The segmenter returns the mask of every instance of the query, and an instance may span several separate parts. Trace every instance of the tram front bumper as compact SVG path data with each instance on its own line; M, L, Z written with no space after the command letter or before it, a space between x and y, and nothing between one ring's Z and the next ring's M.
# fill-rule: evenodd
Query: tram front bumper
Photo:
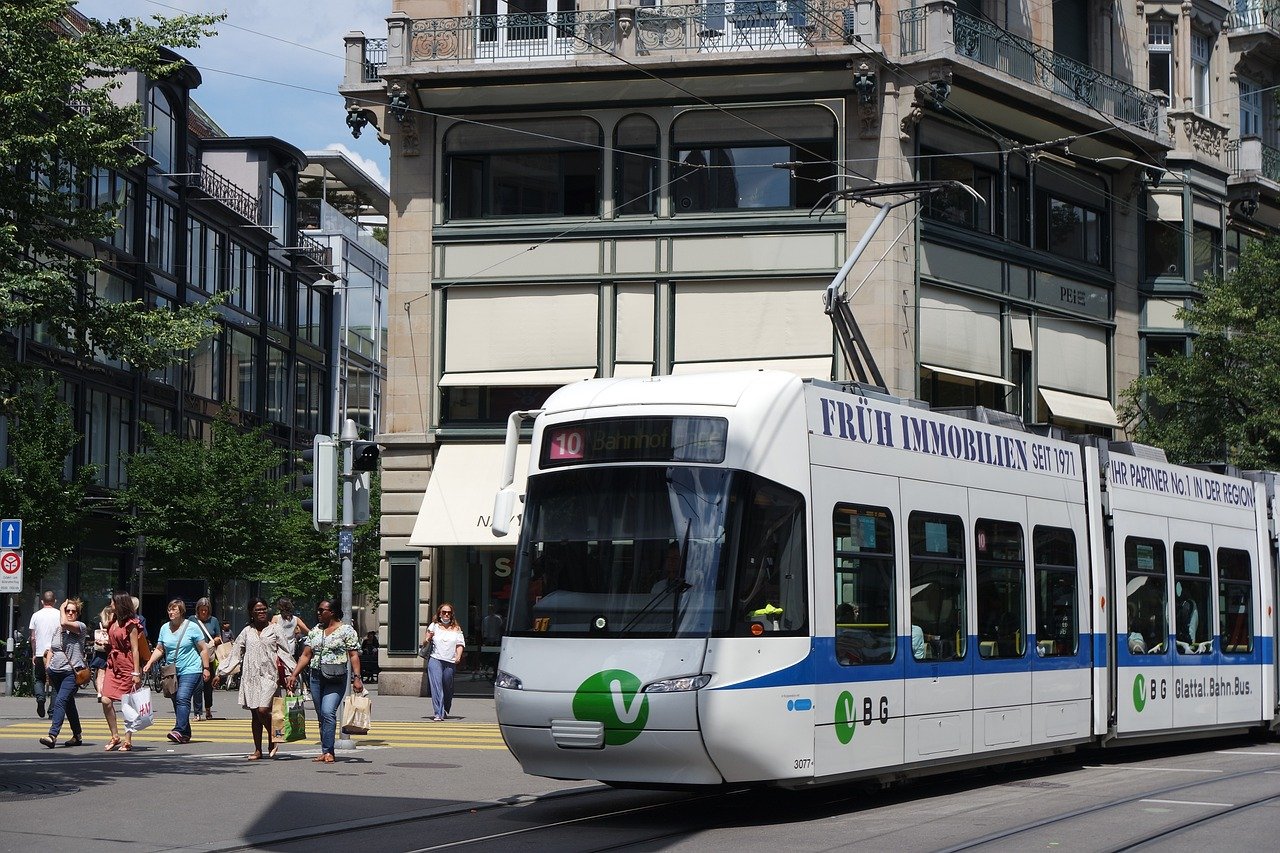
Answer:
M507 745L526 773L558 779L581 779L648 784L693 785L718 785L724 781L707 754L698 731L645 730L624 745L602 744L598 747L564 746L565 738L553 736L553 728L502 725L501 730Z

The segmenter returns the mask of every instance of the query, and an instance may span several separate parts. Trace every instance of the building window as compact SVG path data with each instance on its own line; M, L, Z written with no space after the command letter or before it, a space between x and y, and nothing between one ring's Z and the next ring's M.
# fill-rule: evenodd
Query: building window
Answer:
M656 122L645 116L632 115L621 120L615 129L614 146L614 191L615 211L618 215L635 214L653 214L657 208L659 164L659 134Z
M1044 198L1042 234L1042 247L1053 254L1097 266L1106 266L1108 262L1107 218L1105 213L1085 206L1080 203L1046 194Z
M674 214L738 210L811 209L831 187L824 179L836 175L836 122L829 110L815 106L759 110L718 111L692 110L679 115L672 129L672 192ZM774 168L783 163L791 164L791 168Z
M981 203L965 190L951 189L927 195L924 201L924 215L932 220L988 233L999 232L998 217L999 210L997 174L965 160L923 148L919 171L922 180L954 180L971 187L982 197Z
M244 412L257 413L257 360L256 355L257 343L254 336L232 329L228 333L226 374L228 378L228 402Z
M274 265L269 265L268 270L266 318L268 324L281 329L287 329L289 321L287 279L288 275L285 270Z
M229 293L229 304L248 314L256 314L258 310L257 301L257 256L247 247L233 241L230 246L228 267L227 286Z
M148 106L147 124L153 127L149 154L156 161L158 171L162 173L174 173L175 157L177 147L177 123L174 117L174 111L167 96L161 88L153 86L150 92Z
M301 360L297 360L295 366L294 404L295 412L295 427L301 430L319 432L321 418L321 393L325 371L321 367L310 364Z
M1192 97L1194 110L1201 115L1208 116L1210 112L1211 96L1210 73L1211 43L1207 35L1200 33L1192 33L1191 44Z
M218 400L221 392L222 342L219 337L211 337L203 340L194 347L188 356L184 390L188 393L207 399Z
M137 198L135 185L115 172L100 168L95 168L86 187L87 198L86 203L91 207L97 208L110 204L116 205L115 219L116 227L107 239L108 243L126 253L133 253L133 227L136 215Z
M146 260L148 264L172 276L176 272L174 259L176 222L174 207L156 196L149 193L147 197L147 243Z
M93 274L92 278L94 299L99 303L120 304L125 302L129 298L130 288L125 279L104 269L99 269ZM93 352L94 360L99 363L122 369L126 366L123 360L110 356L101 347L95 346Z
M378 339L376 325L377 309L374 277L355 266L348 264L346 277L347 281L345 307L345 346L366 357L373 358L375 354L375 346Z
M540 408L552 392L556 391L556 386L451 386L441 388L442 408L442 423L455 426L496 426L504 424L512 411Z
M89 407L86 434L86 445L88 449L88 463L97 466L95 474L97 483L108 488L118 488L126 483L125 460L128 456L131 427L131 404L127 398L96 390L90 390L88 396Z
M324 343L321 295L319 291L301 282L297 286L297 335L300 340L305 341L319 347Z
M282 350L273 346L268 346L268 353L266 383L266 415L269 420L288 425L288 404L290 387L288 379L289 365L287 354Z
M603 140L599 125L586 118L557 118L512 122L505 126L458 125L450 130L445 138L446 214L449 220L509 217L592 216L599 215Z
M1199 282L1209 277L1220 275L1222 252L1222 230L1198 223L1193 224L1192 244L1193 282Z
M1172 21L1149 21L1147 27L1147 35L1149 78L1148 89L1154 93L1159 92L1165 105L1169 105L1172 92L1172 79L1171 75L1172 59Z
M1257 83L1241 76L1238 81L1239 91L1240 137L1261 137L1263 122L1263 104L1261 88Z
M292 235L289 226L289 205L284 181L279 174L273 174L271 184L270 211L270 230L273 237L280 241L282 245L292 245Z
M221 259L223 240L222 236L206 223L194 218L188 218L187 269L187 284L207 293L213 293L218 289L220 281Z

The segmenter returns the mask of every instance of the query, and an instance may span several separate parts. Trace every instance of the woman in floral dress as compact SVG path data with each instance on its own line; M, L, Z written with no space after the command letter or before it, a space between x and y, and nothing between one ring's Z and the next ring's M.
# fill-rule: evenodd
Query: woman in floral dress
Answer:
M247 756L248 760L261 760L263 730L267 732L269 757L275 758L279 744L272 740L271 705L279 687L280 673L277 661L287 667L286 672L291 671L295 661L288 650L292 644L292 637L286 639L282 637L277 626L270 622L270 608L262 598L252 598L248 606L249 623L232 643L229 658L219 666L220 673L215 679L215 687L221 680L223 671L229 673L238 665L241 671L238 696L241 706L251 712L254 752Z

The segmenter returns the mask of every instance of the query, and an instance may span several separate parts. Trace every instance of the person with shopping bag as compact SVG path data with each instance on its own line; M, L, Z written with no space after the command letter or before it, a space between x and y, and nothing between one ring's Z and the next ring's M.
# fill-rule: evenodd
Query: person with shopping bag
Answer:
M169 741L178 744L190 743L191 737L190 721L193 695L211 676L209 657L209 647L195 625L187 619L185 602L174 598L167 606L169 621L161 627L155 649L143 668L144 673L149 673L156 663L163 660L162 675L162 689L165 695L172 699L175 713L175 726L167 735Z
M85 657L85 624L79 620L81 603L78 599L66 599L60 607L61 620L59 633L55 636L46 658L46 667L54 693L50 715L50 727L48 735L39 739L41 744L51 749L55 747L64 719L70 724L72 736L63 746L78 746L82 744L82 728L74 698L80 684L87 683L89 674Z
M278 690L282 673L291 670L295 660L288 651L291 639L282 636L277 626L270 622L270 607L264 599L255 597L250 600L248 607L249 623L230 644L231 650L214 681L215 688L221 682L223 672L229 673L240 666L238 698L242 707L250 711L254 749L246 758L252 761L260 760L263 755L262 744L264 730L267 736L268 757L275 758L280 744L273 738L272 717L272 704Z
M108 628L108 648L106 676L103 680L101 701L105 718L111 735L105 751L130 751L132 747L132 734L136 729L126 724L123 741L119 734L114 702L121 701L128 695L140 689L142 682L141 657L139 647L141 632L140 622L136 616L132 597L127 592L118 592L113 596L114 618Z
M209 651L209 661L212 673L216 673L218 664L216 652L218 646L223 643L220 630L220 621L212 615L212 602L207 596L197 600L195 607L195 615L189 618L202 634ZM212 677L205 679L192 696L195 721L214 719L213 710L213 694Z
M317 624L306 636L301 654L293 670L286 679L286 687L292 691L300 673L315 659L316 663L311 670L311 694L319 720L321 740L321 753L313 761L333 764L339 703L347 689L347 670L349 665L353 676L353 687L358 692L363 692L359 655L360 643L355 631L350 625L341 622L341 614L332 601L325 599L316 608Z
M343 702L341 720L341 730L344 734L353 735L368 735L371 725L371 700L367 690L361 690L347 695Z

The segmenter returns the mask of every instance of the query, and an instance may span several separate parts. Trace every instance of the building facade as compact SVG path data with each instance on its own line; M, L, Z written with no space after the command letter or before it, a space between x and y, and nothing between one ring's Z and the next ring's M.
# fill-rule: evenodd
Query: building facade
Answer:
M376 430L376 393L383 373L377 319L360 320L358 347L339 339L335 325L335 285L347 266L363 268L372 276L385 269L385 253L359 250L375 260L359 260L345 245L365 247L372 240L326 216L311 238L299 228L299 186L310 159L294 146L274 137L229 137L192 99L201 79L198 70L188 64L167 80L128 74L113 97L142 105L152 134L136 143L147 157L128 173L97 170L80 187L87 205L114 198L124 201L114 237L91 248L104 264L91 286L101 299L142 300L156 308L200 303L223 293L216 331L179 363L148 374L101 355L90 363L72 357L40 326L5 330L2 343L21 361L53 371L83 439L69 464L96 466L87 533L76 553L40 583L59 595L79 595L93 614L121 587L142 592L143 611L156 626L164 620L164 602L175 596L193 599L206 593L203 580L157 582L146 577L146 542L122 547L118 521L105 499L126 481L125 458L139 449L144 423L161 433L201 438L226 403L246 426L265 426L268 437L292 457L319 432L331 432L342 399L334 400L338 366L351 372L343 386L361 389L362 422ZM219 614L242 625L247 587L226 590ZM21 611L30 614L36 596L29 590ZM0 458L6 458L3 437L0 431ZM382 291L366 289L370 302Z
M821 292L862 236L877 209L835 191L917 180L960 182L971 189L934 192L891 211L844 287L891 392L946 406L989 405L1034 422L1122 437L1116 402L1153 354L1191 345L1174 313L1205 275L1229 269L1242 244L1280 226L1273 90L1280 50L1280 19L1262 2L1038 2L807 0L695 3L404 1L388 18L388 32L347 36L349 124L373 123L391 144L390 364L384 423L385 691L418 692L422 681L413 652L434 605L451 600L474 636L489 605L502 607L517 529L499 539L489 532L503 425L510 410L536 407L554 387L576 379L770 367L822 378L849 379L821 304Z

